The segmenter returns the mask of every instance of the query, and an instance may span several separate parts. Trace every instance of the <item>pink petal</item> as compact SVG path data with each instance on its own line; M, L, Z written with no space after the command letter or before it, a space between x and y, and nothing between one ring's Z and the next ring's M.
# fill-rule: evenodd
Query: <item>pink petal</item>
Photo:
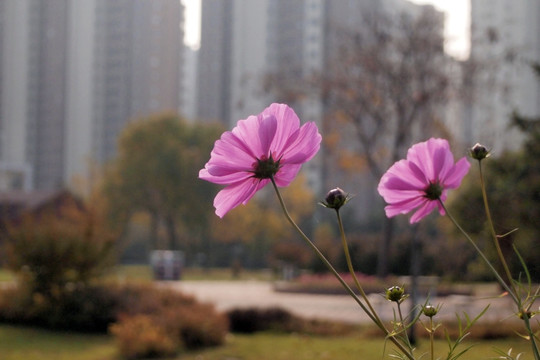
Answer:
M407 159L396 162L381 178L378 187L378 192L389 205L385 206L386 215L389 217L405 213L417 208L416 212L411 217L410 222L415 224L437 208L441 215L445 214L444 208L439 201L430 200L424 197L425 188L433 181L439 181L443 187L443 191L440 197L440 201L445 201L447 196L447 190L458 187L471 166L464 157L454 164L454 159L447 140L431 138L427 141L415 144L408 150Z
M232 172L228 174L218 174L220 175L211 174L207 168L205 168L200 170L199 174L199 178L216 184L225 185L233 184L242 181L246 180L252 177L252 173L246 172Z
M386 189L378 189L380 194L388 204L393 204L401 202L419 197L424 197L425 193L419 190L408 190L398 191Z
M277 118L273 115L265 115L261 114L260 117L261 117L259 130L257 135L260 139L262 152L259 155L270 156L269 150L272 143L275 137L277 129Z
M470 168L470 164L468 160L464 157L458 161L448 173L446 177L441 180L445 188L453 189L459 187L463 178L468 172Z
M211 153L211 159L217 156L221 156L225 158L230 159L236 162L243 163L247 163L251 164L255 161L256 157L254 154L252 149L248 148L246 143L244 142L236 135L231 132L225 132L218 141L214 144L214 147Z
M420 169L413 163L406 160L402 160L395 163L382 177L378 186L378 193L384 198L386 202L391 203L422 195L428 183Z
M414 163L410 161L406 160L400 160L393 165L387 172L386 174L401 178L405 181L410 184L410 187L416 189L420 188L424 188L430 183L426 176L420 168Z
M437 147L433 149L432 162L433 162L434 174L435 178L432 180L439 181L443 177L445 177L447 173L451 170L454 165L454 161L452 153L450 151L449 146L441 146L442 147ZM446 141L445 143L447 145L449 144Z
M320 147L321 137L314 123L308 123L301 127L299 118L289 106L282 104L272 104L257 116L251 116L244 120L239 120L236 126L231 131L223 133L221 137L214 145L210 159L199 173L199 178L215 183L228 186L220 191L214 199L214 205L218 216L222 217L229 211L240 204L245 204L262 188L271 180L268 179L255 179L253 175L254 165L258 159L275 155L274 160L280 160L281 167L275 177L277 186L286 186L290 184L301 168L301 164L311 159L316 154Z
M413 190L422 190L428 185L422 184L412 184L406 180L409 180L406 173L403 174L403 177L399 177L387 172L381 179L379 187L383 190L393 191L395 192Z
M297 164L301 164L310 160L315 156L320 148L320 143L322 138L315 123L311 122L303 125L288 141L285 145L282 155L284 163Z
M231 132L239 138L246 146L254 158L259 158L262 156L268 156L268 150L262 142L260 135L261 133L261 125L263 122L263 116L261 114L257 116L250 116L244 120L239 120L236 127ZM264 133L266 131L270 131L272 127L265 124L263 132L265 139L269 136L274 136L275 134Z
M237 172L249 172L253 170L253 165L242 164L241 162L234 162L234 160L225 158L214 157L210 162L205 165L211 175L218 176L222 176Z
M409 199L396 203L389 204L385 207L386 217L392 217L401 214L405 214L413 210L427 201L427 199L422 196L417 197Z
M427 200L411 217L410 220L409 220L411 224L418 222L432 212L437 206L437 201L431 201Z
M251 199L258 189L259 181L256 179L248 179L248 180L231 185L230 185L218 192L214 200L215 213L221 218L229 211L240 204L245 203Z
M433 181L438 180L438 175L441 168L441 162L445 161L446 151L450 152L448 142L444 139L439 139L431 138L428 140L414 145L408 150L407 159L408 160L416 164L426 176L427 180ZM436 158L437 166L434 162L434 156Z
M271 150L281 155L283 152L289 139L300 127L300 120L292 108L284 104L273 103L260 114L263 115L273 115L277 120L278 124L275 137L271 146Z
M276 185L283 187L288 186L294 179L298 173L301 168L301 164L285 164L285 165L281 167L277 174L275 176Z

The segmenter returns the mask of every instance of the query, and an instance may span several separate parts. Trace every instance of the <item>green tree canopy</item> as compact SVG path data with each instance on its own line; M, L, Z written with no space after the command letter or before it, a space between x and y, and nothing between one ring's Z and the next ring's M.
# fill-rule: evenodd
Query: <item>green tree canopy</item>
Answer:
M213 140L219 137L222 128L216 125L188 124L175 114L158 114L133 122L126 127L119 138L118 153L107 172L104 185L105 192L111 202L112 218L124 226L134 212L141 211L149 213L152 219L152 237L156 240L158 226L164 223L167 234L167 244L154 244L154 247L178 248L180 238L193 237L202 237L207 227L208 217L212 215L212 198L215 191L214 185L198 180L198 172L204 165L213 144Z
M520 265L517 257L513 255L512 245L516 246L526 262L533 277L540 280L540 265L538 261L540 255L540 119L530 119L514 114L512 123L523 131L526 136L522 149L514 152L506 152L495 158L486 158L483 162L484 175L486 179L486 189L490 205L492 216L497 233L501 235L519 229L507 236L501 237L501 245L516 273L523 270ZM451 207L452 212L467 231L477 236L481 245L485 245L489 253L489 236L478 177L471 174L467 183L456 198ZM478 269L478 264L466 264L470 269Z

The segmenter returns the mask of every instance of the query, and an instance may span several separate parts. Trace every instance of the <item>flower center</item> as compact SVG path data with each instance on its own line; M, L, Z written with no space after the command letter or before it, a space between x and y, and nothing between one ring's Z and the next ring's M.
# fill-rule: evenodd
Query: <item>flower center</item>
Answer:
M424 197L428 198L430 200L435 200L439 199L442 194L443 190L443 188L438 181L434 182L430 182L430 183L424 191L425 193Z
M280 160L275 161L271 154L270 157L263 156L259 159L253 165L254 169L253 173L254 173L253 177L260 179L266 179L270 178L277 173L280 167Z

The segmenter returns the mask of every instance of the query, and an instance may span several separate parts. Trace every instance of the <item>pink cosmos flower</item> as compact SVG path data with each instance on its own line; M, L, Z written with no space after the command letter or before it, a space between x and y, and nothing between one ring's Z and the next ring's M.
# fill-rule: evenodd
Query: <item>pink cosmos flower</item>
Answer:
M272 176L279 187L288 186L298 173L302 164L313 158L319 149L321 140L316 124L312 122L300 126L300 120L293 110L287 105L274 103L257 116L250 116L246 119L238 121L237 125L233 130L223 133L220 139L215 142L210 159L199 173L199 178L221 185L227 185L217 195L214 200L215 213L222 218L226 213L240 204L245 204L253 197L255 193L269 183Z
M470 168L470 164L464 156L456 164L446 139L432 139L416 144L408 150L407 159L396 162L382 177L378 186L378 192L388 204L384 209L388 218L417 209L410 219L411 224L419 221L437 207L441 215L445 214L444 210L438 200L445 201L447 196L447 190L457 188Z

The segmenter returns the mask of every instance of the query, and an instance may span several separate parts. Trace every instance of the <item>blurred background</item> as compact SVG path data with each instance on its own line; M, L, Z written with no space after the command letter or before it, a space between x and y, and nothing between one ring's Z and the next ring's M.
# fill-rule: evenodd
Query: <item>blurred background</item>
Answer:
M272 191L261 191L245 206L238 207L219 220L211 204L220 187L197 179L217 138L238 122L276 102L288 103L304 122L315 121L323 137L320 151L282 193L291 215L339 271L347 271L334 214L318 204L335 186L354 196L341 212L354 266L365 290L380 311L389 305L380 295L388 286L399 285L412 290L412 306L428 296L443 298L449 319L465 310L475 317L489 300L501 293L487 267L446 218L435 213L411 227L406 216L387 219L376 187L382 174L415 143L433 137L447 138L457 161L478 141L492 151L484 169L496 232L505 235L500 244L514 275L524 270L513 249L519 249L533 283L540 281L540 81L540 1L531 0L0 0L0 351L5 359L99 359L169 357L222 359L227 358L281 359L380 358L385 339L373 339L373 330L350 327L365 322L352 301L287 223ZM497 258L490 246L476 166L472 166L460 189L450 192L446 205L491 261ZM525 351L521 343L505 339L517 331L512 322L499 323L512 315L507 299L501 299L473 336L485 340L474 350L479 358L495 345ZM226 344L212 352L191 352ZM241 334L265 332L254 337ZM182 280L165 283L152 280Z
M404 218L391 221L384 218L383 204L375 189L381 174L415 142L435 135L449 139L456 157L466 156L468 148L478 141L493 149L493 158L511 157L500 165L520 163L514 156L532 139L534 117L540 112L540 90L533 66L540 57L539 23L540 5L536 0L411 1L237 0L115 0L0 0L0 186L4 221L49 203L57 204L67 194L104 212L114 235L119 263L148 263L151 250L179 250L185 266L252 268L317 268L317 262L286 227L273 198L263 192L250 205L235 210L218 222L211 206L217 188L196 179L221 131L232 128L238 120L259 112L273 102L287 102L303 121L316 121L323 136L323 147L315 159L304 166L302 174L286 194L295 217L331 256L342 262L335 250L336 228L328 214L314 205L337 185L355 196L344 215L360 271L381 276L411 273L411 238L417 238L424 255L419 272L453 277L465 270L473 280L485 276L470 253L435 262L434 258L447 244L448 231L433 217L412 231ZM538 223L522 213L518 216L533 233L538 230ZM529 185L523 185L523 199L532 200L529 210L537 207ZM483 220L463 216L478 233L482 231ZM499 181L507 190L516 178ZM516 226L507 218L500 228L507 229ZM505 168L500 175L518 174ZM471 199L465 209L476 209Z

